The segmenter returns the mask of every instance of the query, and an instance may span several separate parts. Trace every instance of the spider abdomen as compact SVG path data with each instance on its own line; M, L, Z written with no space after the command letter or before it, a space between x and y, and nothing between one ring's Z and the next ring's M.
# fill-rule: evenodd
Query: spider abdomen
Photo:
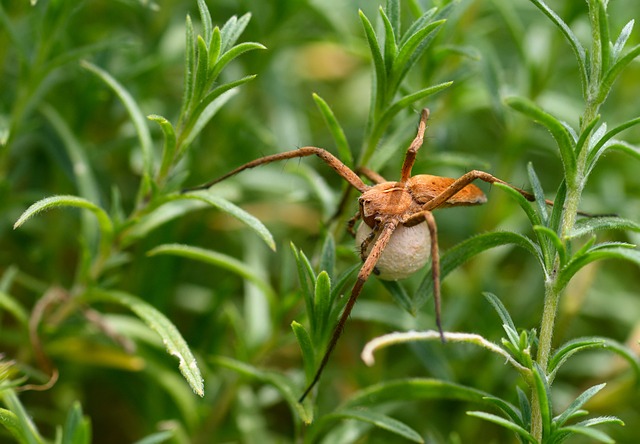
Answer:
M430 236L427 224L424 222L411 227L407 227L400 224L395 230L376 264L379 278L385 280L394 280L405 279L424 267L430 258ZM361 223L356 232L356 246L360 250L364 242L368 243L368 247L364 252L365 259L370 252L375 240L368 239L373 230L365 223Z

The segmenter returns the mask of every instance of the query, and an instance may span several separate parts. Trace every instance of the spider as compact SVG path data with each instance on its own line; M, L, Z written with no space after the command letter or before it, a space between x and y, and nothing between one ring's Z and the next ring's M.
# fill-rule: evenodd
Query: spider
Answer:
M476 186L470 183L478 179L491 184L500 183L513 188L530 201L536 200L532 194L511 185L483 171L473 170L456 179L424 174L410 176L418 152L423 142L430 110L424 108L421 114L416 137L407 149L402 167L399 181L388 181L378 174L366 168L360 169L361 174L376 184L369 186L353 171L329 152L321 148L310 146L259 158L245 164L214 180L182 192L205 189L246 169L281 160L316 155L325 162L361 194L359 198L359 212L349 223L349 231L353 234L353 228L358 218L363 220L355 236L363 263L349 297L331 337L329 343L314 377L298 401L303 401L317 383L344 329L345 324L365 283L372 273L376 274L382 279L393 280L405 278L422 268L431 256L436 325L444 343L445 339L441 323L441 301L439 256L436 222L432 214L433 210L446 207L478 205L487 202L485 194Z

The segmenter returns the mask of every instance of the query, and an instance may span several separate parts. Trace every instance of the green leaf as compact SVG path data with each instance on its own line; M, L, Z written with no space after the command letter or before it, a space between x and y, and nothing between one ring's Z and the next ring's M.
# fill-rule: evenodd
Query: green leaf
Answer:
M558 27L565 37L570 45L577 59L583 91L583 95L586 99L589 82L586 53L578 38L571 30L567 24L550 8L541 0L529 0L538 8Z
M233 257L217 252L203 248L181 244L164 244L154 248L146 253L149 256L154 256L166 254L189 258L210 264L225 269L242 277L253 283L268 295L273 302L277 299L274 291L270 285L254 272L253 268Z
M303 363L306 379L308 381L312 381L315 374L316 369L315 350L308 332L304 326L295 321L292 321L291 326L302 353Z
M527 428L525 423L524 423L520 413L513 405L502 399L495 397L491 396L484 399L491 404L493 404L501 410L510 418L512 422L525 429ZM467 414L471 414L468 411Z
M213 30L211 42L209 46L209 61L208 72L210 73L213 71L214 67L217 62L222 51L221 33L219 28L216 26Z
M634 352L627 347L614 340L607 338L594 336L592 337L583 337L572 340L565 343L558 348L550 358L548 366L549 377L551 381L560 367L574 354L580 351L591 349L604 349L616 353L629 362L636 375L636 379L640 380L640 361Z
M187 109L190 114L189 121L194 119L191 113L193 109L199 102L207 91L209 84L209 67L208 69L209 61L208 47L202 36L198 35L196 38L196 66L194 76L194 85L193 92Z
M62 444L87 444L91 443L91 426L88 418L85 418L80 403L76 401L72 406L68 414L66 422L63 431Z
M563 426L567 420L573 416L579 409L602 389L607 385L603 383L598 385L591 387L579 395L567 408L563 413L554 418L554 423L558 426Z
M400 436L413 442L424 443L422 437L413 429L404 423L386 415L381 413L366 409L350 409L340 409L332 413L327 414L321 417L310 431L308 439L309 442L314 442L319 432L337 421L345 419L353 419L374 425L379 428Z
M543 436L549 436L551 430L553 413L550 392L550 388L546 377L544 373L536 363L534 363L533 372L534 389L537 395L543 428Z
M161 164L158 174L158 177L163 178L167 176L176 158L176 152L177 144L175 131L171 123L167 119L159 115L154 114L147 116L147 118L159 124L163 133L164 141Z
M190 16L187 15L186 21L185 40L185 67L184 92L180 114L180 123L186 117L186 113L193 96L197 58L196 60L196 43L194 35L193 25Z
M435 35L434 32L447 21L443 19L432 22L418 30L405 40L404 37L398 50L398 53L394 61L389 78L390 86L390 91L395 91L399 86L402 80L406 75L411 67L415 64Z
M208 8L204 0L198 0L197 3L203 27L204 38L208 45L210 44L212 37L213 30L212 19Z
M0 397L8 409L8 414L6 409L0 409L0 422L18 439L21 444L43 444L46 442L39 433L36 426L13 390L4 390L0 393Z
M163 431L150 434L141 439L134 442L133 444L159 444L167 442L171 439L176 438L174 430L163 430Z
M446 252L441 256L440 267L440 278L444 279L447 275L472 257L486 250L503 245L513 244L523 248L539 259L541 258L537 247L530 239L523 235L517 233L503 231L505 232L495 232L478 235L460 243ZM415 300L416 310L423 306L433 292L433 281L432 274L428 273L422 281L416 293Z
M415 316L417 311L414 306L414 304L407 292L401 284L397 281L393 281L379 280L383 285L389 292L392 296L395 302L399 305L407 312L413 316Z
M531 420L531 406L529 400L527 396L520 387L516 387L518 398L519 405L521 414L523 419L523 422L525 429L530 430Z
M174 324L163 314L145 301L127 293L113 290L104 290L96 288L91 289L87 297L92 300L99 300L119 304L129 309L144 321L153 330L160 336L166 348L167 352L179 360L179 368L182 374L194 392L199 396L204 397L204 383L196 361L188 345Z
M596 99L600 102L604 101L613 84L623 69L640 55L640 45L636 45L626 54L615 62L605 74L600 86L599 95Z
M399 37L401 34L401 19L400 0L387 0L385 8L385 13L388 18L390 24L394 35Z
M380 111L384 102L387 80L385 65L375 32L371 23L360 9L359 14L365 33L365 34L370 50L374 67L375 75L373 81L373 90L374 94L372 102L374 105L374 115Z
M601 72L597 74L600 75L611 65L611 54L609 26L608 16L605 3L601 0L596 0L597 11L590 11L590 14L596 17L598 28L598 38L600 46Z
M107 254L111 247L111 243L114 231L114 226L108 214L100 207L85 199L75 196L65 195L54 196L43 199L33 204L26 210L14 224L14 229L19 227L32 217L45 210L58 207L72 207L86 209L93 213L96 216L101 234L100 246L100 250L103 254Z
M547 207L545 201L545 197L544 192L538 177L535 171L531 162L527 163L527 169L529 180L532 186L534 197L535 195L535 202L537 206L539 215L542 222L541 225L546 227L548 224L548 214Z
M25 437L22 431L20 423L17 416L11 411L0 407L0 423L15 439L18 443L22 444L31 443L31 442L36 443L40 441L31 441Z
M312 332L314 339L314 343L318 345L323 343L326 335L330 330L332 326L330 324L331 302L331 284L330 279L326 271L323 270L318 274L315 285L314 300L314 306L313 315L315 319L314 328Z
M564 125L557 119L544 111L528 99L512 96L505 100L507 105L538 122L547 128L557 143L564 167L565 180L572 185L575 181L577 176L577 169L574 149L575 143L571 135Z
M354 166L354 159L346 137L343 129L338 122L333 112L327 103L318 95L315 92L312 96L327 125L336 145L339 157L344 164L351 168Z
M193 110L188 124L184 127L182 137L183 140L178 153L178 158L180 157L205 126L223 105L227 103L236 93L236 88L252 80L257 76L252 75L221 85L210 92L197 104Z
M336 251L335 242L332 234L330 232L325 235L325 238L323 243L319 266L319 270L325 270L327 273L330 279L333 277L335 268L336 255Z
M407 402L415 400L436 399L443 399L463 401L486 402L483 400L491 395L474 388L441 380L425 378L407 378L398 380L390 380L370 386L357 392L343 404L343 408L368 407L390 402Z
M87 61L82 61L81 66L96 75L113 90L120 99L127 110L134 126L139 141L143 159L143 169L146 176L151 176L153 171L152 144L152 140L145 116L136 102L129 92L113 77L107 72L95 65Z
M590 427L595 425L608 424L615 424L625 426L624 422L618 418L614 416L602 416L588 419L580 422L576 424L577 426Z
M253 366L225 357L215 357L210 360L215 364L220 365L238 372L245 376L255 379L272 386L278 391L289 406L293 414L306 424L310 424L313 420L313 410L304 406L298 402L299 393L297 395L298 388L290 378L275 372L261 370Z
M590 149L587 158L587 172L590 173L603 153L611 146L609 142L613 139L613 137L623 131L636 125L640 124L640 117L637 117L613 128L601 137L597 139L595 144Z
M502 321L503 325L507 326L513 332L517 334L517 330L513 321L509 313L498 297L493 294L489 292L483 292L483 294L496 311ZM517 345L518 341L512 341L513 345Z
M238 19L236 16L233 16L226 22L221 31L221 37L223 45L222 48L222 52L228 51L237 41L242 33L243 33L251 18L251 13L246 13Z
M631 220L618 217L589 217L587 218L579 219L575 225L569 236L571 238L576 238L581 236L594 234L596 231L605 230L632 230L630 231L640 232L640 224Z
M611 53L611 57L614 63L618 58L624 48L633 29L635 20L631 19L623 28L620 33L615 43L612 48Z
M383 23L385 31L384 59L385 63L385 69L388 74L391 71L398 49L396 41L396 35L394 31L393 26L389 19L381 5L379 10Z
M257 233L270 248L275 251L276 247L273 237L267 228L263 225L261 221L256 218L239 207L209 191L202 191L192 192L168 196L168 201L172 201L185 199L198 200L206 203L216 208L225 212L244 223Z
M428 87L403 97L388 107L376 122L371 137L376 139L381 138L394 117L402 110L411 106L416 102L427 97L437 93L447 88L453 84L453 82L446 82Z
M633 245L618 243L602 243L592 247L583 254L574 256L560 272L557 279L556 284L558 289L564 288L572 277L582 268L588 264L597 260L606 259L622 259L630 261L640 266L640 250L633 249Z
M236 46L223 53L215 64L209 76L209 82L213 82L217 77L225 66L233 60L238 57L242 54L253 50L262 49L266 49L265 45L255 42L244 42Z
M556 233L556 232L545 226L534 226L533 228L536 233L542 235L554 246L555 250L558 254L561 266L565 265L567 261L567 251L565 245Z
M509 420L493 414L485 412L479 411L468 411L467 415L483 419L506 428L516 433L523 438L528 442L533 443L537 443L537 440L525 429L521 426Z
M293 243L290 243L290 247L295 257L299 279L305 302L305 307L312 331L315 330L314 300L315 283L316 277L312 267L308 259L302 251L298 250Z
M5 311L10 313L23 327L27 327L29 315L23 306L14 298L7 293L0 291L0 307L1 311Z
M569 432L573 434L578 434L586 436L595 440L601 442L609 444L613 444L616 442L605 433L595 429L575 425L562 428L560 431L565 432Z

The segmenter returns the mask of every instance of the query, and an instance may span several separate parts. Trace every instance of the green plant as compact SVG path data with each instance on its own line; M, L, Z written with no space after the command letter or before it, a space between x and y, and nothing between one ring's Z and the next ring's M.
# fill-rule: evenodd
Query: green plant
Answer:
M6 87L0 91L0 345L9 360L0 362L0 437L23 442L180 442L471 442L481 434L489 442L636 441L638 358L625 344L638 342L629 333L637 322L638 217L636 165L615 153L640 158L637 146L617 138L623 130L631 142L639 137L631 97L637 89L638 68L632 62L640 52L630 19L635 5L618 11L618 1L565 2L554 11L540 0L446 1L388 0L383 8L367 3L359 13L349 2L244 2L251 16L224 2L177 2L149 3L43 2L0 4L0 74ZM519 186L528 181L538 200L531 204L507 187L494 186L486 206L438 212L447 345L440 344L428 303L433 285L428 270L400 283L369 280L316 394L303 404L296 402L313 373L360 263L350 239L343 240L344 220L356 211L344 186L324 165L294 162L253 170L204 192L178 192L270 152L308 143L332 150L352 169L367 167L393 177L423 105L432 109L428 139L414 170L455 177L470 169L482 169ZM202 32L173 19L198 6ZM81 216L55 210L34 219L35 214L58 207L79 208ZM173 43L177 34L186 34L186 52ZM581 217L579 209L595 214L615 213L621 216ZM369 339L362 356L369 367L362 366L356 354ZM182 86L170 73L185 71ZM336 71L317 69L314 58ZM176 356L187 384L175 369Z

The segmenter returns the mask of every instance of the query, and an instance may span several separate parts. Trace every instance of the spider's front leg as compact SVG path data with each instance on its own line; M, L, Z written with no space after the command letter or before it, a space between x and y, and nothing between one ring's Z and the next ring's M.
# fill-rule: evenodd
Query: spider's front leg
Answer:
M194 187L182 190L182 193L206 189L228 178L245 170L276 161L308 156L315 155L325 162L350 184L359 191L363 192L370 188L362 180L358 175L337 158L327 151L321 148L307 146L296 150L279 153L260 158L247 163L218 178L204 184Z
M378 260L389 241L398 224L398 220L390 220L383 225L379 235L373 246L371 251L360 270L354 287L336 326L333 333L314 378L300 398L299 403L303 401L319 380L324 369L344 329L346 322L365 283L371 274Z

